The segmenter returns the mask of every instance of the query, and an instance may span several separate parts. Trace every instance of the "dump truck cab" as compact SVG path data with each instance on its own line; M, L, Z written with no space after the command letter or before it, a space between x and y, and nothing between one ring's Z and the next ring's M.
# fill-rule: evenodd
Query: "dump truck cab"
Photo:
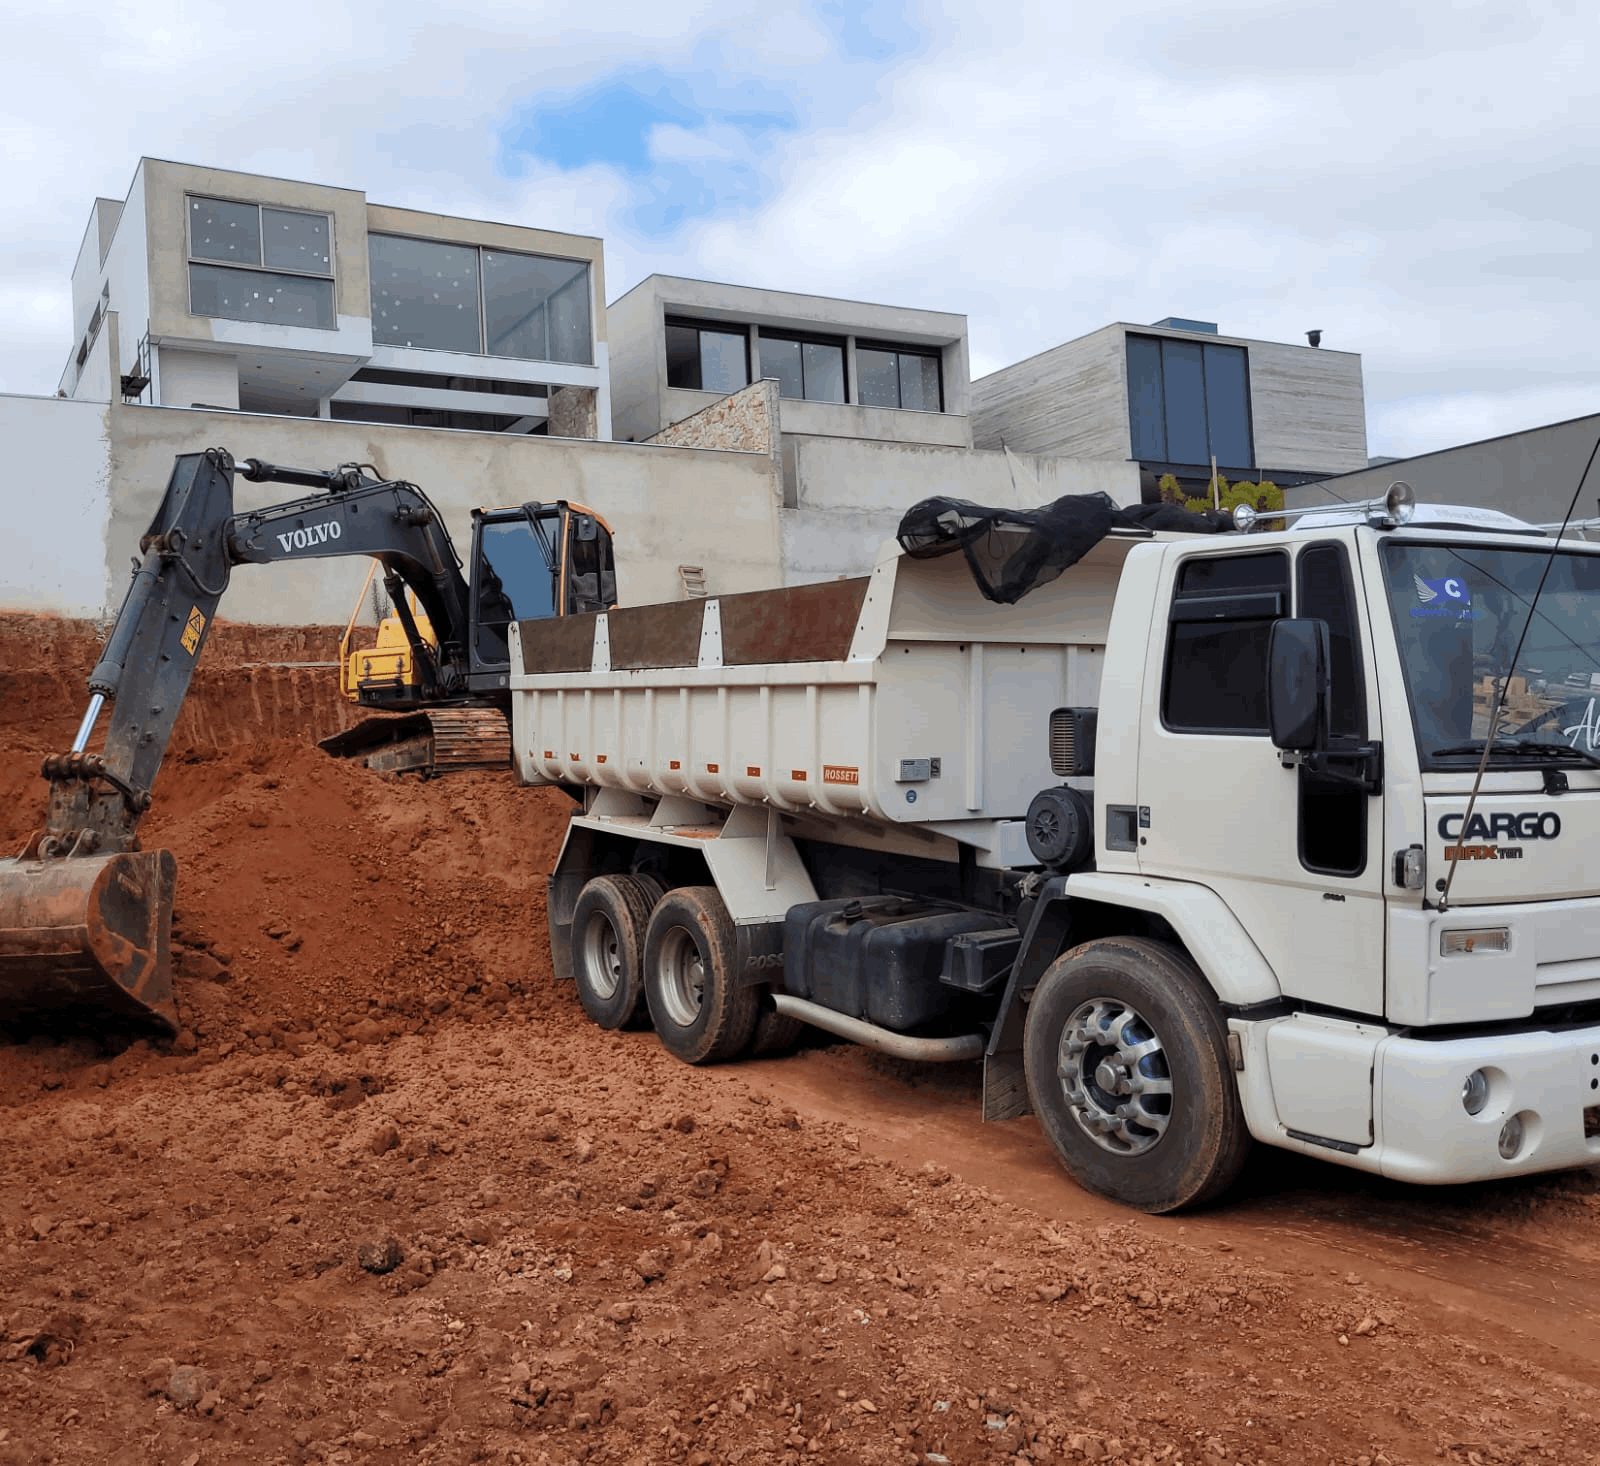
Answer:
M1600 551L1573 540L1554 547L1533 527L1492 512L1424 507L1407 523L1329 510L1278 534L1135 547L1127 557L1108 637L1093 788L1097 810L1095 868L1068 877L1061 898L1135 906L1166 922L1193 955L1228 1013L1245 1116L1255 1137L1409 1180L1446 1181L1600 1161L1600 780L1595 709L1600 693ZM1281 723L1297 677L1310 720L1297 732ZM1504 704L1485 760L1496 697Z

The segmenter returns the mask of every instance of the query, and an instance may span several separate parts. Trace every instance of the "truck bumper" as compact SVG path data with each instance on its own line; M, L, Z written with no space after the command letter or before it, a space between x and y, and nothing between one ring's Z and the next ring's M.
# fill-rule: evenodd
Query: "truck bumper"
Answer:
M1420 1183L1462 1182L1600 1164L1600 1027L1560 1032L1538 1032L1433 1042L1395 1036L1379 1042L1374 1078L1380 1172L1389 1177ZM1482 1069L1489 1081L1487 1101L1478 1115L1467 1114L1462 1090L1469 1074ZM1521 1143L1501 1151L1502 1134L1512 1120L1521 1120Z
M1345 1023L1299 1014L1259 1022L1233 1020L1229 1026L1241 1041L1245 1068L1237 1075L1248 1127L1259 1141L1412 1183L1450 1184L1600 1164L1600 1027L1515 1033L1433 1041L1386 1031L1382 1025ZM1477 1114L1467 1113L1463 1093L1469 1077L1480 1070L1488 1086Z

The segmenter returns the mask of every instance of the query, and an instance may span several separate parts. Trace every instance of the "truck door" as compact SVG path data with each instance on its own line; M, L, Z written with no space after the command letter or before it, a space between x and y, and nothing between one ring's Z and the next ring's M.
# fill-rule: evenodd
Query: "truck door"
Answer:
M1139 759L1140 846L1141 872L1202 883L1217 892L1251 935L1288 994L1369 1015L1383 1012L1384 905L1381 857L1382 798L1336 777L1312 773L1274 748L1268 735L1266 696L1267 645L1272 621L1289 614L1328 622L1332 657L1332 728L1337 749L1380 737L1369 642L1356 589L1357 570L1346 542L1331 540L1255 551L1198 552L1175 558L1162 579L1165 622L1150 638L1146 685L1160 690L1146 714Z

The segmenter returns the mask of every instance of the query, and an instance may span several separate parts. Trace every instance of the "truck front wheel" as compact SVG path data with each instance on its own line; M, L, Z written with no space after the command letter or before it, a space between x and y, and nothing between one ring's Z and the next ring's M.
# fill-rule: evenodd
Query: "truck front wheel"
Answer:
M1188 958L1173 948L1141 938L1121 937L1091 941L1064 954L1045 971L1029 1006L1024 1039L1026 1074L1032 1104L1047 1138L1066 1170L1085 1188L1145 1212L1162 1213L1205 1203L1227 1188L1241 1167L1251 1145L1228 1062L1225 1031L1216 1002Z
M738 985L735 927L719 894L713 887L678 887L660 899L650 919L644 946L645 992L651 1018L664 1047L676 1057L693 1065L727 1059L745 1050L752 1038L759 1013L756 988Z
M573 969L580 1002L590 1018L604 1029L620 1029L634 1022L644 1003L643 947L651 910L660 893L659 884L624 875L594 877L583 886L573 911L574 958Z

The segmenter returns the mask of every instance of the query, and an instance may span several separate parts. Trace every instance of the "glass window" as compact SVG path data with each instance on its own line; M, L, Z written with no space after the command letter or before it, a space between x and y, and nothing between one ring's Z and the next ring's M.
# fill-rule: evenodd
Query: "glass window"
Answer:
M1189 464L1204 464L1209 458L1202 349L1198 342L1162 341L1162 351L1168 451L1171 461Z
M668 323L665 329L668 386L679 388L698 389L700 380L699 353L699 331L693 327Z
M219 318L326 329L335 329L333 282L257 271L195 263L190 265L190 311L194 314Z
M805 380L805 397L810 400L841 403L845 401L844 378L844 354L842 345L812 342L805 342L802 346Z
M762 333L760 344L762 376L778 378L780 385L780 395L787 398L841 403L845 400L844 383L844 351L842 342L810 341Z
M310 274L330 275L329 222L326 216L263 207L261 220L262 236L262 263L271 268Z
M933 412L940 411L939 361L935 357L900 353L899 360L901 406L906 409Z
M700 335L700 373L702 390L724 393L734 392L749 384L748 365L748 342L745 334L701 330Z
M386 344L480 354L478 250L474 247L374 234L369 236L373 340Z
M1158 339L1129 336L1127 340L1127 370L1133 457L1138 460L1163 462L1169 460L1166 449L1165 416L1161 364L1161 343Z
M586 263L518 253L482 250L482 279L488 354L525 359L589 364L592 358L587 267Z
M213 317L330 330L336 327L329 216L224 200L189 197L188 238L191 313Z
M780 385L780 397L803 400L805 394L801 342L767 337L763 335L760 341L760 367L762 376L776 378Z
M1254 468L1246 348L1234 346L1129 335L1126 339L1128 403L1133 456L1141 461L1202 466L1214 456L1222 469Z
M190 254L192 258L256 265L261 263L260 220L258 206L211 199L190 198Z
M553 569L531 525L524 519L482 525L477 590L477 650L483 660L497 664L507 659L508 625L513 620L545 619L555 615L555 583Z
M669 387L725 393L735 392L750 383L747 333L741 328L715 328L694 323L669 320L665 325Z
M1325 620L1329 628L1331 689L1330 732L1336 736L1362 737L1365 733L1364 690L1353 591L1345 550L1340 544L1310 546L1300 554L1297 568L1299 617Z
M1559 761L1564 747L1600 753L1600 558L1563 551L1552 556L1548 545L1525 550L1392 542L1382 546L1388 593L1424 769L1476 768L1497 698L1502 707L1491 766L1531 767L1541 755Z
M1171 611L1162 714L1169 728L1183 732L1266 734L1268 730L1266 699L1267 645L1272 621L1286 613L1289 587L1288 559L1281 551L1192 559L1182 565Z
M891 352L857 347L858 398L861 404L882 407L899 407L899 378L897 357Z
M858 394L860 404L935 412L942 411L939 358L936 354L894 348L858 346L856 356L859 381Z

